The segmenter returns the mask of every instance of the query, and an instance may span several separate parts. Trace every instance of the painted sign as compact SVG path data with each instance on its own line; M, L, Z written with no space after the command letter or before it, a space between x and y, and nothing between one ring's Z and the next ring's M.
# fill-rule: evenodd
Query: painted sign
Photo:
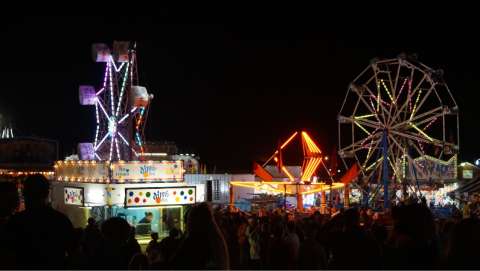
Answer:
M462 171L462 175L464 179L472 179L473 177L473 170L471 169L465 169Z
M112 164L112 178L118 180L170 180L183 181L183 177L184 173L182 161L164 161L160 162L117 162Z
M55 170L56 178L62 180L69 179L73 180L80 179L84 181L89 181L101 179L107 179L109 176L108 163L97 162L89 161L58 161L55 166Z
M68 205L76 205L83 206L84 204L84 190L83 188L75 187L64 187L64 203Z
M172 187L150 188L125 188L125 206L129 207L162 206L167 205L181 205L194 204L196 200L196 187Z
M447 161L440 160L430 156L426 155L414 159L413 162L410 162L409 173L409 177L413 179L424 180L451 180L457 178L457 160L455 155Z

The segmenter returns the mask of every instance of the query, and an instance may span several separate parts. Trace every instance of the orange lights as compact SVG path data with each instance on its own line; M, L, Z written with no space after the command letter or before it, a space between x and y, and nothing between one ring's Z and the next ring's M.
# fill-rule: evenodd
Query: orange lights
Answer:
M308 185L303 184L299 184L295 182L286 182L276 181L266 182L244 181L231 181L230 183L232 186L249 188L261 190L279 194L290 194L288 195L299 193L303 195L311 194L329 190L331 189L333 190L345 188L343 183L333 183L332 185L328 185L325 183L312 184ZM299 185L305 187L299 190ZM297 191L300 190L301 192Z
M307 148L308 146L308 151L312 153L321 154L321 151L310 137L305 131L302 131L302 138L306 144Z
M281 168L282 170L288 177L291 181L294 181L294 178L291 174L285 167L286 166L282 166Z
M302 181L310 181L311 179L311 178L316 171L321 162L322 158L318 157L315 157L308 160L307 165L303 174L301 178Z
M310 181L313 175L314 175L323 159L320 157L321 151L316 144L306 132L302 130L302 140L304 151L307 157L304 158L304 165L307 165L303 169L303 173L301 177L301 181Z
M290 138L281 145L280 149L282 149L287 145L291 142L290 141L294 139L298 133L299 132L295 132L291 137L290 135Z
M279 171L285 174L290 181L307 182L311 180L311 179L317 171L320 165L323 161L321 155L321 150L306 131L295 131L287 140L283 142L268 160L264 163L262 167L264 167L273 159L277 166ZM287 147L300 133L303 153L303 165L301 169L301 176L293 176L293 174L287 170L283 163L284 163L282 156L283 149ZM255 174L259 177L263 179L261 175Z

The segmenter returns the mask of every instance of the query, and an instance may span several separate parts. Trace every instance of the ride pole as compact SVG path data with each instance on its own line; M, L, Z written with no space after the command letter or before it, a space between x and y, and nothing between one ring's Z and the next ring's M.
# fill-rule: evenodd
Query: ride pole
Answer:
M383 159L382 174L384 190L384 209L387 210L390 206L389 202L388 183L388 173L389 175L388 168L388 150L387 131L386 128L383 132L382 139L382 145Z

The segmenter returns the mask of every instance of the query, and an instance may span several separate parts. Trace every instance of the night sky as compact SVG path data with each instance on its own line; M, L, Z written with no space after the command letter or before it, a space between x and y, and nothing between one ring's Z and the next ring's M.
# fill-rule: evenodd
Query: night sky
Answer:
M93 141L95 121L94 108L81 106L78 100L78 86L82 84L101 85L103 67L91 59L91 44L97 42L111 44L113 40L136 40L138 44L139 71L140 81L155 97L150 110L146 134L147 140L158 141L167 140L176 142L182 152L199 154L204 162L220 171L232 172L250 170L252 161L262 161L271 154L278 139L287 137L296 129L307 129L326 152L332 151L337 142L337 115L349 84L375 57L392 58L403 52L417 54L420 61L431 67L444 69L446 80L460 108L461 116L461 159L471 161L480 156L480 146L476 143L480 128L474 117L478 107L479 65L479 43L473 22L464 22L431 18L423 18L414 24L396 23L377 25L354 16L354 22L346 21L347 14L327 20L322 13L306 9L296 9L288 13L278 13L250 15L237 11L231 16L213 17L214 11L188 12L177 10L160 10L154 16L134 17L14 17L2 19L0 48L2 52L0 99L0 113L10 119L19 135L32 135L59 140L63 156L71 153L78 142Z

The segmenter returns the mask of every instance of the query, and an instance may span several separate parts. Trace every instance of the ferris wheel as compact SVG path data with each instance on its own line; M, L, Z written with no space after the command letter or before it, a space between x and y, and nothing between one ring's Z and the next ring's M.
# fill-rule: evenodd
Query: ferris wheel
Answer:
M381 60L375 59L361 74L356 77L350 85L338 116L339 148L339 155L347 167L356 164L360 170L357 185L373 197L377 196L380 189L384 191L384 202L388 201L388 190L397 184L411 184L415 177L408 173L405 165L410 162L421 157L428 157L445 161L456 155L459 149L458 107L448 87L442 78L443 72L439 70L434 70L402 55L395 59Z
M138 85L136 43L131 46L130 42L117 42L113 43L113 53L106 44L94 44L92 50L95 61L105 63L105 68L103 76L103 84L97 88L90 86L80 86L79 91L80 104L85 105L95 105L96 129L93 143L83 143L81 154L88 160L136 160L142 157L144 150L144 130L149 104L154 95L148 94L146 88Z

